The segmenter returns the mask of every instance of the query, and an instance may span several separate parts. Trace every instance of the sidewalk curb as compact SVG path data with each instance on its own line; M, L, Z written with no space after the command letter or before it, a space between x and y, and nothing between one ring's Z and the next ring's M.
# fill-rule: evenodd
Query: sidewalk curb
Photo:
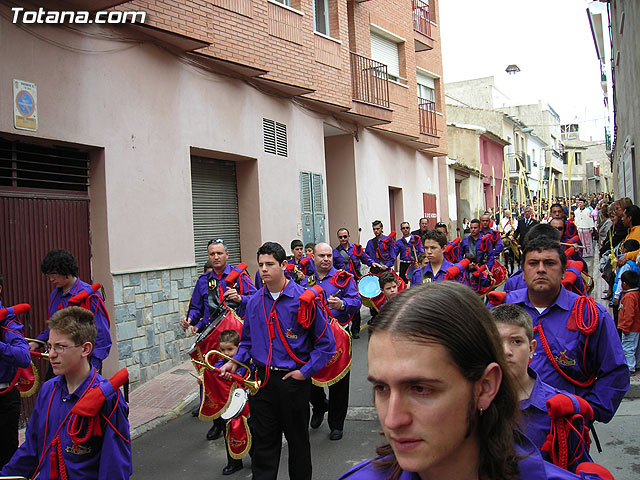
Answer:
M629 390L627 392L624 398L627 399L636 399L640 398L640 382L636 381L632 381L630 384Z
M186 396L178 405L170 409L162 415L153 419L130 430L130 436L131 440L135 439L158 426L162 425L170 421L178 418L186 413L188 409L187 407L199 397L199 392L195 391Z

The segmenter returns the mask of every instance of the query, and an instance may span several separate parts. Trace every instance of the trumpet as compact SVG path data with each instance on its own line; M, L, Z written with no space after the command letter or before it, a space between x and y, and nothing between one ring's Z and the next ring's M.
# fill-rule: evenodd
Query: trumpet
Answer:
M34 351L30 350L30 354L33 356L42 358L48 361L49 359L49 353L45 351L46 352L42 352ZM25 340L30 343L30 342L34 342L42 345L46 348L46 342L39 340L26 337L25 336Z
M250 372L250 368L245 364L234 359L217 350L210 350L205 356L203 362L192 359L192 364L202 366L216 373L221 373L220 369L212 365L209 359L211 355L217 355L229 361L231 361L245 368ZM232 380L239 384L242 384L249 391L250 395L255 395L258 391L260 387L260 383L257 379L253 380L241 376L234 373L230 373Z

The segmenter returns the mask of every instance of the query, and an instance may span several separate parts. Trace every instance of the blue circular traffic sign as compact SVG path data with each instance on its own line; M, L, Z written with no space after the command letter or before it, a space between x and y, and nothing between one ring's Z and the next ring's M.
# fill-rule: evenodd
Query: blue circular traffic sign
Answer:
M25 117L29 117L34 113L35 107L35 102L33 96L27 90L22 90L17 94L16 99L16 105L21 114Z

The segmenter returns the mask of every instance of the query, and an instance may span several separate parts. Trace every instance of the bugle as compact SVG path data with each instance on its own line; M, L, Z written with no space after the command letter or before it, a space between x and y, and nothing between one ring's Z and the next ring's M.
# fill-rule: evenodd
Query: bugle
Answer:
M43 352L36 351L30 350L30 354L33 356L42 358L48 361L49 359L49 354L47 351ZM25 340L29 343L34 342L42 345L46 350L46 342L36 339L25 337Z
M244 367L249 372L251 371L249 367L241 362L237 361L221 352L216 350L210 350L205 356L202 362L192 359L192 364L202 366L216 373L221 373L220 369L212 365L209 359L211 355L216 355L233 362L240 366ZM257 379L253 380L246 378L234 373L229 373L231 379L240 385L242 385L248 390L251 395L255 395L258 391L260 387L260 383Z

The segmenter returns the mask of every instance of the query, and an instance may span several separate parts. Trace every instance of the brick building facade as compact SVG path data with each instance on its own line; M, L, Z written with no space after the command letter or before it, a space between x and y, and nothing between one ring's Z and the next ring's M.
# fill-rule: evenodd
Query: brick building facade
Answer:
M4 61L0 76L0 196L18 202L26 196L37 202L81 196L88 204L87 230L90 240L91 280L102 282L111 316L114 347L104 366L107 375L122 365L129 368L134 386L184 360L193 340L178 326L201 268L207 238L223 238L230 247L232 264L245 260L253 277L256 269L255 251L263 241L276 241L287 247L292 238L336 243L335 230L345 225L352 231L352 240L364 243L371 235L371 220L382 219L386 232L398 229L401 221L408 220L415 226L422 215L449 221L445 159L447 146L437 1L416 0L276 0L165 0L124 2L76 0L73 5L82 10L110 9L146 11L145 25L14 25L9 7L0 6L0 51ZM43 170L36 183L25 180L30 173L20 163L25 146L55 161L39 161L65 181L71 156L82 154L86 167L80 193L45 183L51 172ZM4 298L15 303L26 301L41 309L34 293L49 288L33 271L27 276L16 262L0 261L0 271L19 280L7 287ZM18 129L13 115L15 95L11 88L16 80L37 87L37 129ZM35 232L45 249L68 246L43 231ZM33 330L43 327L44 317L33 324ZM396 66L379 62L389 57Z

